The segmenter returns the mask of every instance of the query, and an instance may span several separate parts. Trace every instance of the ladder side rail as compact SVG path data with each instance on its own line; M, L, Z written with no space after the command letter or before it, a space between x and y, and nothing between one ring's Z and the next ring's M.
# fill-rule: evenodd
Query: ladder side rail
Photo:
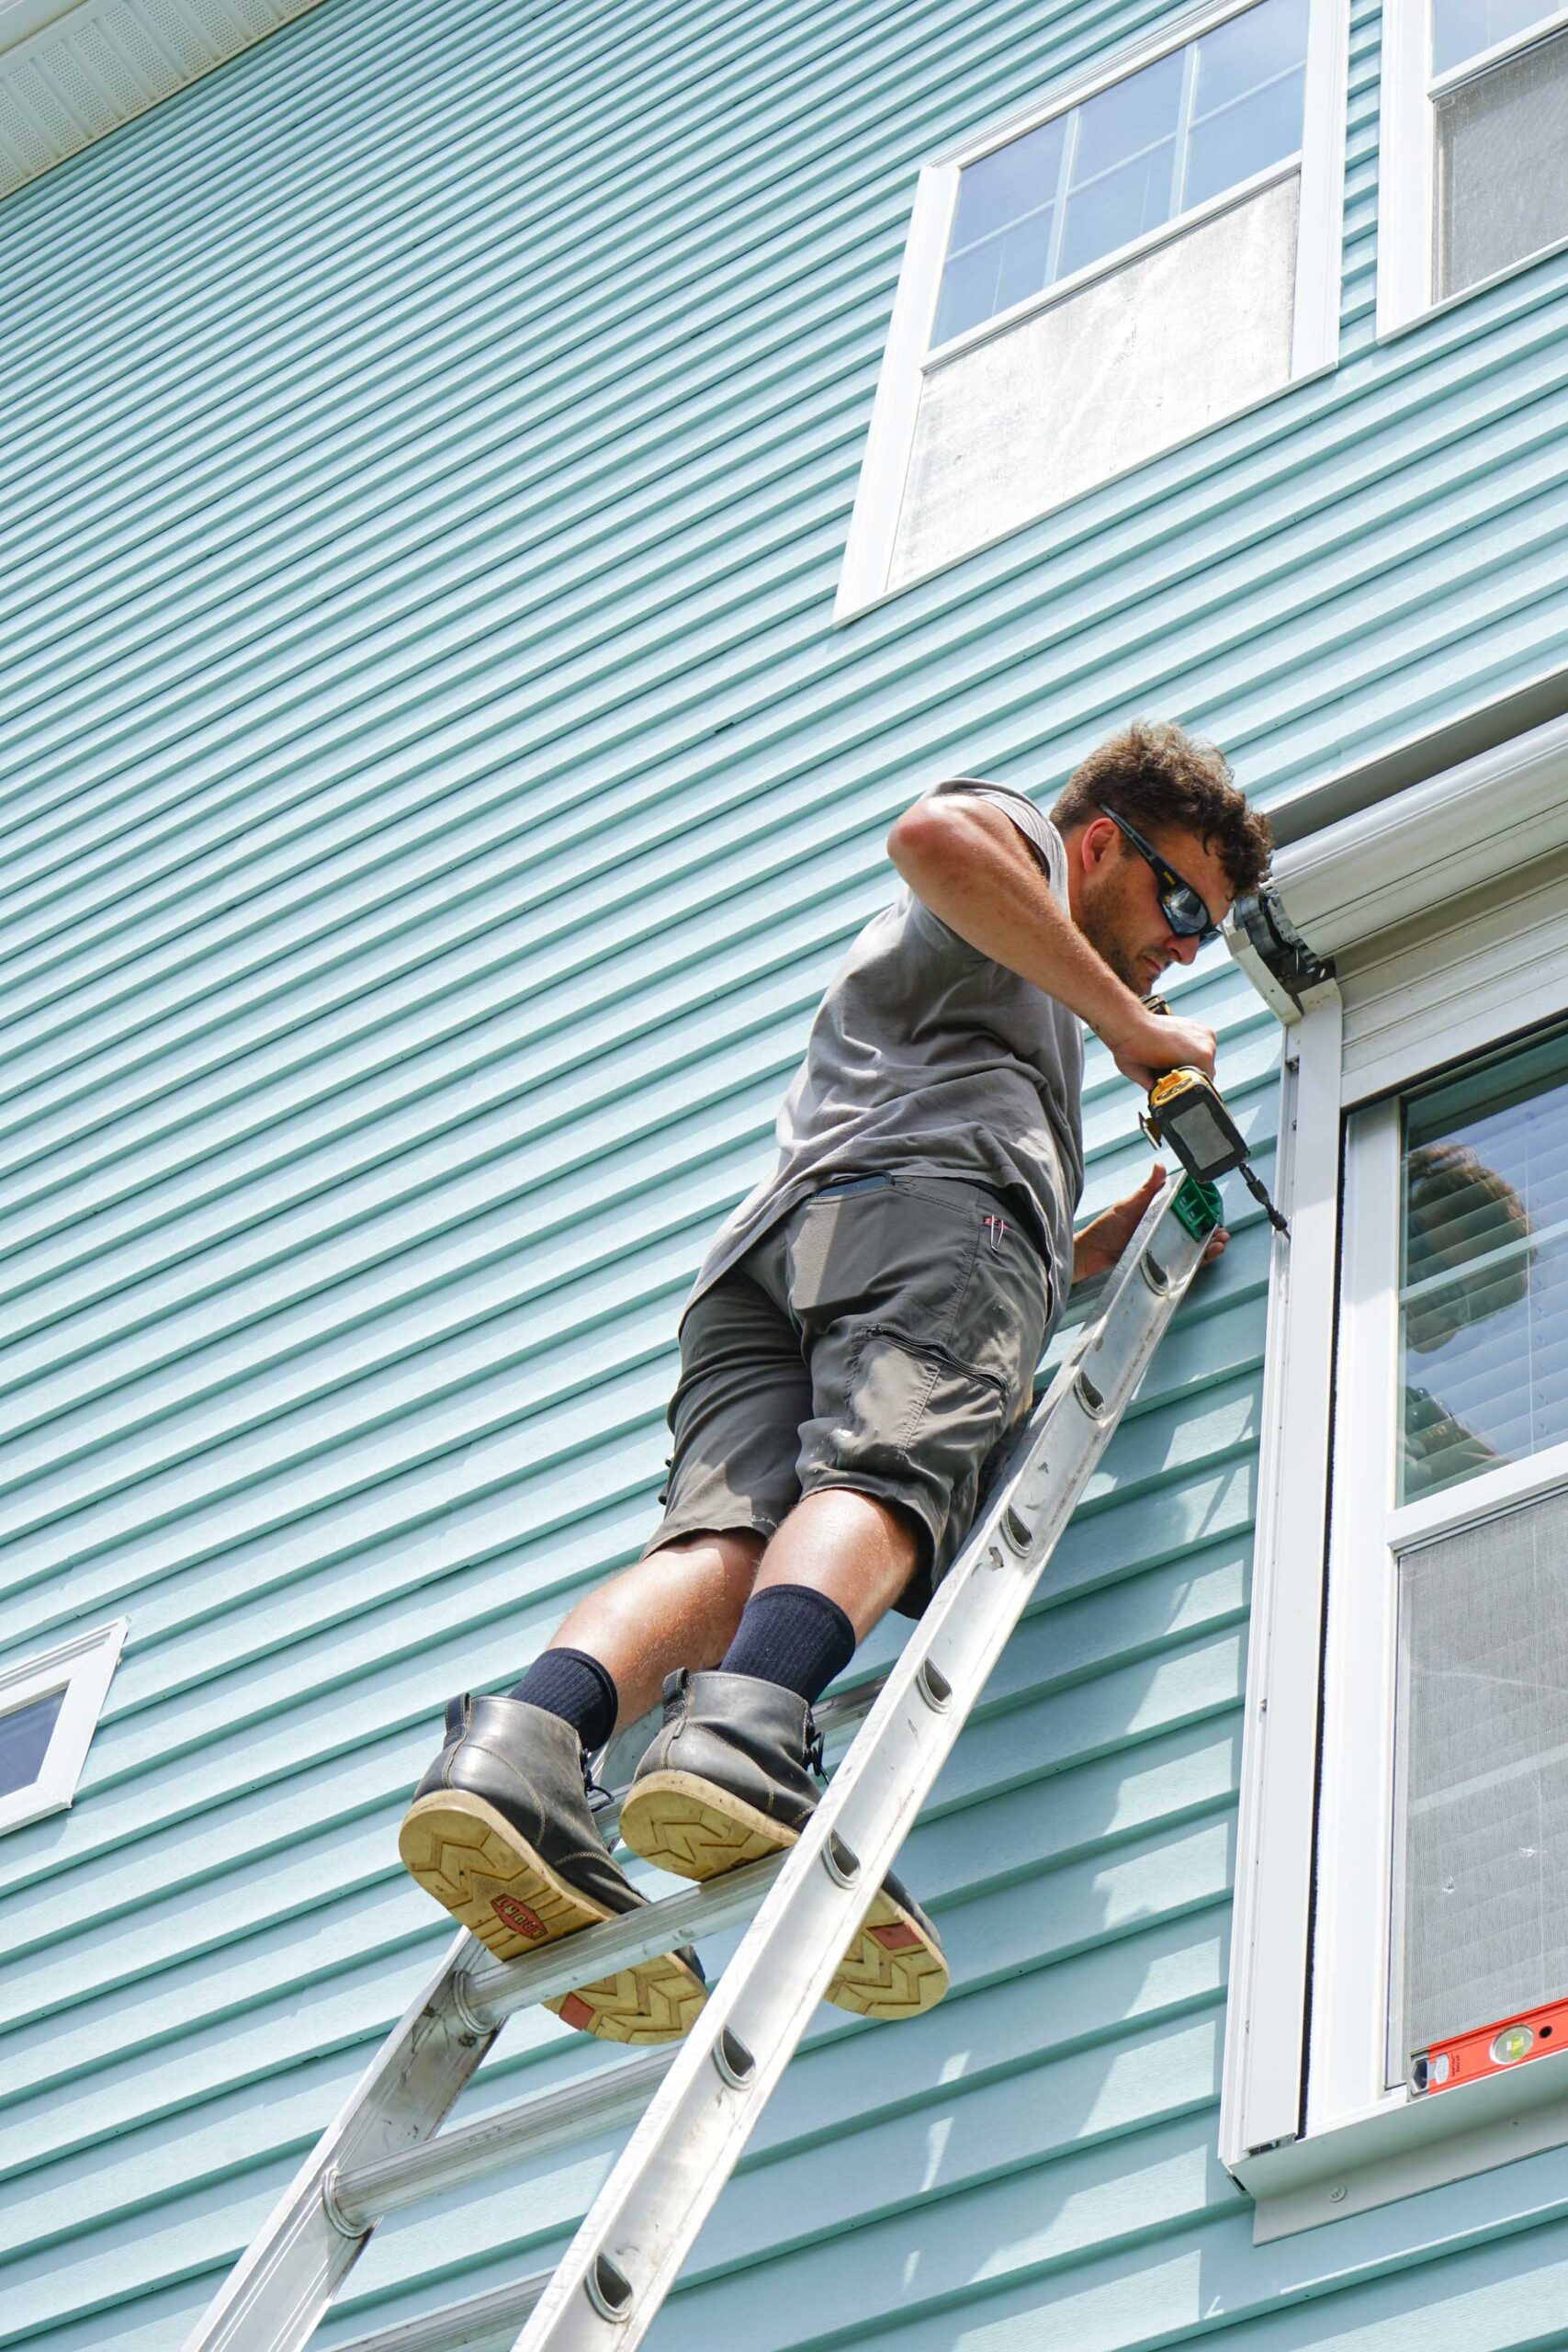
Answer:
M391 2188L386 2211L439 2192L448 2164L460 2164L466 2179L485 2167L468 2160L477 2140L454 2158L437 2130L512 2014L695 1937L720 1933L749 1920L783 1860L773 1856L707 1886L694 1886L642 1911L615 1918L524 1960L499 1963L466 1933L457 1938L438 1972L400 2019L186 2340L182 2352L301 2352L382 2215L373 2205L383 2183ZM545 2120L556 2094L547 2090L508 2110L513 2140L523 2137L525 2110L534 2104ZM849 1695L837 1719L854 1723L868 1710L880 1682ZM503 2163L512 2152L503 2134L491 2132L491 2164ZM642 2098L628 2091L613 2103L617 2119L636 2111Z
M520 1962L498 1962L466 1933L458 1938L442 1968L393 2031L184 2346L183 2352L301 2352L367 2240L376 2221L364 2220L355 2200L363 2173L389 2163L406 2203L418 2194L407 2176L444 2162L438 2126L488 2052L506 2017L698 1935L717 1933L748 1921L783 1860L770 1856L708 1885L691 1887L656 1905L607 1921ZM503 2162L510 2151L497 2143L493 2162Z
M463 1979L472 1954L483 1950L465 1932L457 1937L438 1971L410 2006L189 2336L182 2352L278 2352L302 2346L364 2245L364 2237L348 2237L330 2218L322 2190L334 2166L384 2157L431 2137L492 2043L500 2023L480 2025L463 2001Z
M1198 1264L1206 1239L1165 1218L1181 1185L1172 1178L1145 1215L1108 1289L1100 1319L1064 1363L1032 1419L1005 1478L912 1634L873 1709L720 1982L522 2332L513 2352L626 2352L642 2339L815 2010L844 1946L876 1891L989 1675Z

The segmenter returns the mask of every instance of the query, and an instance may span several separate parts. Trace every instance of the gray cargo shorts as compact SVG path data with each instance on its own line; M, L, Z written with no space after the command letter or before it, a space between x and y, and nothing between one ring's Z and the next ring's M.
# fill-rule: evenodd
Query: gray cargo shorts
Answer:
M896 1606L918 1616L958 1550L974 1517L987 1460L1029 1408L1034 1374L1057 1307L1048 1265L996 1195L956 1179L897 1174L824 1188L780 1220L686 1310L680 1328L681 1374L668 1416L674 1440L662 1522L645 1553L679 1535L746 1529L769 1538L802 1494L833 1487L854 1488L903 1510L924 1533L921 1564Z

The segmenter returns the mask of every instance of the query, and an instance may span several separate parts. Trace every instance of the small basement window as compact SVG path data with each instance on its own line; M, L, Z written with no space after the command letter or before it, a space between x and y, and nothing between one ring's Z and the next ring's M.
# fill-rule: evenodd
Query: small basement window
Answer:
M840 620L1335 361L1338 336L1339 215L1347 27L1343 0L1216 0L922 171L837 605Z
M128 1621L121 1618L0 1668L0 1831L18 1826L72 1804L88 1748L127 1631Z

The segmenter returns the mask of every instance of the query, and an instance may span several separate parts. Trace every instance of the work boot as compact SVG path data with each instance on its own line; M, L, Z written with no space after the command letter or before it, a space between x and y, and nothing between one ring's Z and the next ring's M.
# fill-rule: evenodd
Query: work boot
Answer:
M648 1905L611 1858L592 1815L582 1747L574 1726L546 1710L509 1697L463 1697L446 1702L445 1747L419 1785L400 1833L399 1854L415 1880L501 1960L512 1960L592 1925ZM544 2004L570 2026L611 2041L641 2045L678 2039L689 2030L706 1996L696 1952L684 1948L643 1961Z
M704 1880L793 1845L815 1811L822 1753L807 1702L785 1688L753 1677L718 1671L681 1671L665 1681L663 1725L639 1765L621 1812L620 1835L634 1850L678 1876ZM918 2014L934 2006L948 1987L947 1968L933 1923L889 1872L826 1990L827 2000L864 2017L891 2019Z

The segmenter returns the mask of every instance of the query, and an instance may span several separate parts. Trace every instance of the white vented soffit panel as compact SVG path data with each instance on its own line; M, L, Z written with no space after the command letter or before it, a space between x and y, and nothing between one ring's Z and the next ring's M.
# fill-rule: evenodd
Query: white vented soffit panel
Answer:
M1280 850L1272 876L1288 917L1318 956L1329 956L1514 872L1568 844L1568 718L1558 718Z
M321 0L0 0L0 196L9 194L313 6Z

